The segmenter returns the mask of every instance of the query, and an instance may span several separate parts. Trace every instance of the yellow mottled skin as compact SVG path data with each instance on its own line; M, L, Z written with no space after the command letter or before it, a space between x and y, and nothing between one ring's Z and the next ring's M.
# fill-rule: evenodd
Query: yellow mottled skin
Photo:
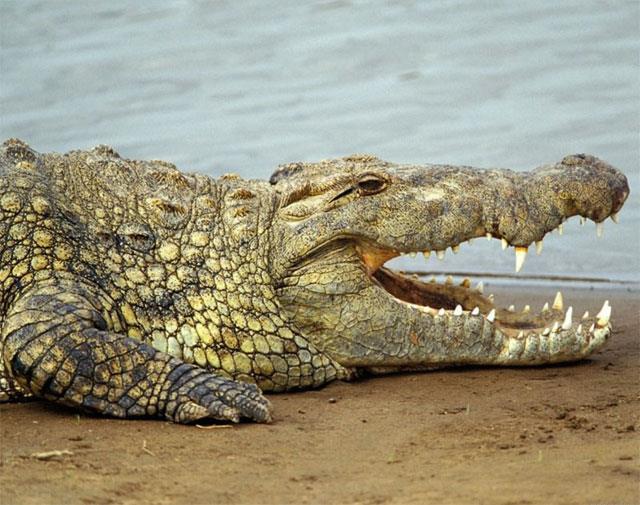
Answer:
M271 406L261 392L314 387L363 369L388 371L447 363L533 364L578 359L600 346L611 330L596 320L588 338L574 327L544 336L541 331L558 312L520 317L501 310L497 322L487 318L492 302L467 286L426 285L382 268L383 262L403 252L442 249L486 232L507 239L511 245L527 245L576 213L600 221L620 209L629 191L623 175L594 157L571 157L523 176L507 171L475 171L467 167L394 165L370 156L356 156L313 164L292 164L281 167L268 183L227 175L217 180L183 173L167 162L125 160L107 146L64 154L38 154L22 141L10 138L0 148L0 340L0 400L32 395L120 417L156 416L187 423L204 417L236 421L241 417L262 421L271 420ZM451 311L457 303L464 305L464 314ZM527 328L531 333L515 337L518 328ZM481 312L470 314L475 304Z

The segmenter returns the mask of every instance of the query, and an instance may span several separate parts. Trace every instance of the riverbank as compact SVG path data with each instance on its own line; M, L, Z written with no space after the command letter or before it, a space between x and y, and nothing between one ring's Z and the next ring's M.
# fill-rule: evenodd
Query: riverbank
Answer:
M123 421L89 416L41 402L0 405L1 445L0 504L256 503L472 503L527 504L638 503L640 478L639 321L640 294L635 290L563 290L566 304L573 305L576 313L597 311L606 297L613 306L614 333L608 346L588 360L572 365L522 369L470 368L369 379L353 383L335 383L317 391L270 396L275 406L275 422L270 425L241 424L237 426L201 428L174 425L160 421ZM506 289L495 289L497 303L538 306L553 298L553 288L526 288L526 294L507 299ZM33 454L56 450L64 452L58 457L38 460Z

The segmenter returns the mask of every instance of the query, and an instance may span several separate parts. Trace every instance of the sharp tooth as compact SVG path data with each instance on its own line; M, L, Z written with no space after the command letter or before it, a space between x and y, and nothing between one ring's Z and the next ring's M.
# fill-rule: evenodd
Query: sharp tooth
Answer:
M524 331L520 331L518 334L517 338L519 339L523 339L524 335Z
M471 286L471 282L469 278L464 278L460 285L466 288L468 288Z
M542 311L547 311L549 310L549 306L548 302L546 302L543 307Z
M602 222L598 222L600 223L596 223L596 234L598 238L602 237L603 236L604 228L604 223Z
M612 220L612 221L617 224L619 223L619 217L618 213L614 213L610 216Z
M430 256L431 252L427 250L424 250L426 251L422 251L424 252L422 253L425 260L428 260Z
M595 323L593 323L590 328L589 331L589 333L593 333L595 329Z
M543 241L541 240L535 242L536 252L537 255L539 255L542 253L543 247Z
M477 316L478 314L479 316L479 312L480 312L478 307L477 306L472 310L471 315Z
M436 251L436 255L439 260L443 260L445 256L445 251L443 250L438 250L440 251Z
M508 243L506 239L504 238L502 238L501 241L502 250L504 250L508 247Z
M453 314L455 316L460 316L463 314L463 310L461 305L459 303L455 308Z
M445 282L447 285L451 285L453 284L453 280L452 276L447 276L445 280Z
M515 307L513 304L511 305L506 309L510 312L515 312Z
M487 232L485 235L486 238L489 242L492 238L492 237L491 233Z
M557 227L558 233L559 235L563 235L563 225L562 223Z
M460 249L459 245L456 245L451 247L453 253L456 254L458 253Z
M487 318L486 319L491 322L494 322L496 313L495 310L496 309L491 309L491 310L487 316Z
M490 302L493 303L495 299L494 294L489 294L488 297L487 297Z
M557 322L558 321L554 322L552 327L551 330L552 333L556 333L559 327L559 323Z
M438 316L444 316L445 312L445 309L444 308L440 308L438 312Z
M588 319L590 314L589 315L589 311L585 311L585 312L582 317L583 321L584 320Z
M579 324L576 331L577 334L581 334L583 329L582 324Z
M522 312L525 313L531 312L530 311L530 305L525 305Z
M550 328L546 327L542 332L542 335L546 336L550 334L551 331Z
M556 295L553 303L552 308L558 310L562 310L563 308L563 298L562 294L559 290Z
M562 329L564 330L568 330L571 328L572 324L572 312L573 310L571 306L566 311L564 320L562 324Z
M580 225L583 227L586 222L586 218L585 218L582 216L580 216Z
M482 294L484 291L484 286L482 281L481 281L477 284L476 289L477 291Z
M602 308L596 317L598 326L605 326L608 324L611 314L611 307L607 299L604 303Z
M515 256L516 260L515 265L515 271L518 272L521 270L526 258L527 252L527 248L525 247L516 247L515 250Z
M600 309L602 310L606 307L610 307L610 304L608 300L605 300L603 304L603 307Z

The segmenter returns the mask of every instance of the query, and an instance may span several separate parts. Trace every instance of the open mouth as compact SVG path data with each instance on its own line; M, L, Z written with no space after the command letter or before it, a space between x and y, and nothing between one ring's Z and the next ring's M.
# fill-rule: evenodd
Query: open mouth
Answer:
M376 246L360 244L357 249L363 263L372 280L389 294L397 302L435 318L484 318L483 324L489 324L506 336L524 340L537 336L539 340L550 336L575 337L587 344L596 336L600 339L608 336L610 328L611 305L605 300L599 313L593 316L587 312L574 318L573 306L565 307L562 293L558 290L552 303L545 303L541 310L534 310L527 304L518 312L513 305L506 307L497 307L494 302L493 295L485 295L482 281L474 286L467 277L458 285L449 276L441 284L433 278L425 283L415 275L410 275L396 271L384 266L387 261L398 256L406 255L415 256L417 251L396 251L383 249ZM526 258L527 247L515 247L516 273L520 270ZM602 233L602 223L598 223L596 230L599 237ZM506 240L500 238L504 250L510 247ZM441 260L444 256L444 251L433 251ZM542 242L538 242L535 247L539 254L542 249ZM450 247L456 253L460 244L455 244ZM429 257L432 251L423 251L425 258ZM487 234L487 239L497 238ZM616 215L611 217L616 222Z

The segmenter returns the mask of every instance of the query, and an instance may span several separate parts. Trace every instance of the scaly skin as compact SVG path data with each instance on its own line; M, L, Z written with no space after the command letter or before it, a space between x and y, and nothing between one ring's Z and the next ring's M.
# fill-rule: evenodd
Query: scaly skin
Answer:
M521 365L577 360L601 346L610 333L609 308L578 326L571 321L553 328L553 320L563 321L561 301L536 316L494 309L492 301L471 287L423 283L382 267L392 256L417 251L441 251L474 237L489 234L517 247L527 247L576 213L599 222L619 211L629 192L624 175L594 157L577 155L527 174L446 166L399 166L366 156L280 167L268 182L246 181L230 174L217 180L181 173L169 163L125 160L107 146L61 154L38 154L20 140L10 139L0 149L0 343L0 400L32 395L119 417L158 416L185 423L208 417L236 422L242 417L268 423L272 408L261 392L313 387L365 370L383 372L459 363Z

